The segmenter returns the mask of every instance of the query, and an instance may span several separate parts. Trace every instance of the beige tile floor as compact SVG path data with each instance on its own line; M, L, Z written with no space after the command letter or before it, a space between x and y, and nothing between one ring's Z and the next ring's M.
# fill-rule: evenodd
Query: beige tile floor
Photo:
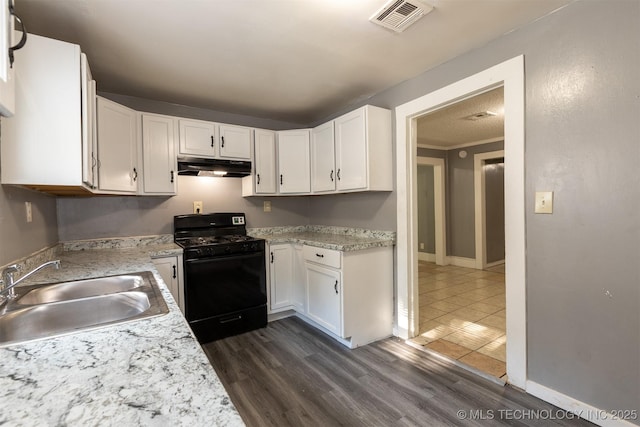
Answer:
M506 373L505 285L504 264L485 271L452 266L439 266L433 263L419 261L420 334L410 341L472 366L495 377L504 377Z

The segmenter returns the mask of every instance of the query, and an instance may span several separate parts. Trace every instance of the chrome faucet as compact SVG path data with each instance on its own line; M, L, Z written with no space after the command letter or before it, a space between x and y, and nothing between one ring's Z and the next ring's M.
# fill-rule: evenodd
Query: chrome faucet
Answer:
M26 279L40 270L48 266L53 266L58 270L60 267L60 260L55 260L44 263L16 280L15 280L13 275L19 271L19 267L15 264L7 267L1 272L2 278L0 282L3 286L0 290L0 296L6 293L6 299L10 300L16 298L14 287Z

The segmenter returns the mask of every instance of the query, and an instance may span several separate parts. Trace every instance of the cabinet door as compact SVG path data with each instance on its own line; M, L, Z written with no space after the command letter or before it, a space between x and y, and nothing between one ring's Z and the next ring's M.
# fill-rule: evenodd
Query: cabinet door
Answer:
M247 160L251 160L251 129L243 127L228 125L219 125L220 141L220 157L225 158L230 158Z
M83 182L91 188L97 188L96 175L95 170L97 166L96 121L96 100L95 85L86 55L82 52L80 60L81 70L80 74L81 78L81 112L82 116L81 120L82 130L82 176Z
M367 189L367 173L368 157L366 135L366 110L362 108L335 119L336 166L337 190L344 190Z
M334 122L330 121L313 129L311 133L311 161L312 159L311 171L312 175L311 180L312 190L314 193L319 192L327 192L335 190L335 158L334 135Z
M342 337L342 307L341 284L341 273L337 270L333 270L306 262L305 266L307 279L307 316L314 321L331 332L332 332Z
M190 155L208 157L214 157L216 154L216 128L215 123L195 120L179 119L179 151L181 155Z
M292 246L288 244L270 245L269 259L270 265L270 311L273 312L291 308L291 297L293 285L292 283L294 274Z
M15 92L14 71L9 62L9 58L7 54L8 50L13 44L12 38L13 34L13 18L9 11L9 0L0 0L0 50L3 54L0 57L0 115L8 117L14 115L15 105Z
M137 162L137 127L136 123L137 113L133 110L101 97L97 97L98 153L98 176L100 190L108 192L129 193L136 193L139 173Z
M182 303L180 293L180 283L178 257L172 256L170 257L156 258L152 260L161 277L169 289L176 303L182 308Z
M266 130L256 129L254 137L255 169L255 185L256 193L261 194L274 194L276 191L276 153L275 132Z
M298 313L306 314L306 275L303 251L303 245L297 244L293 246L293 277L291 299L293 307Z
M163 194L172 195L176 193L176 158L174 149L175 123L174 118L151 114L142 114L143 164L143 184L144 194Z
M282 131L278 132L278 162L279 174L278 178L279 192L284 194L291 193L310 193L310 159L309 130L296 130L294 131Z

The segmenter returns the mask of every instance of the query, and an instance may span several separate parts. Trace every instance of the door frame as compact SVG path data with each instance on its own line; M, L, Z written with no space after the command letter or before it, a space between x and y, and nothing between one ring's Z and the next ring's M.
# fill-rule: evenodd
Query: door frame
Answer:
M417 228L416 178L417 172L417 129L416 118L426 113L497 87L504 86L505 114L505 220L506 268L506 303L508 308L506 318L508 348L506 353L508 382L525 390L527 375L527 355L525 247L524 146L524 120L525 116L524 89L524 56L520 55L435 91L398 106L395 110L396 128L397 237L396 252L397 261L396 278L397 291L396 298L396 321L394 333L403 338L413 337L418 331L419 322L418 309L419 301L418 297Z
M490 152L480 153L474 155L474 191L475 213L475 246L476 268L482 270L487 267L486 254L486 216L485 177L483 167L486 160L504 157L504 149Z
M446 204L445 177L445 159L440 158L417 156L417 164L433 166L434 174L434 202L435 236L435 263L438 265L446 265L446 217L445 208Z

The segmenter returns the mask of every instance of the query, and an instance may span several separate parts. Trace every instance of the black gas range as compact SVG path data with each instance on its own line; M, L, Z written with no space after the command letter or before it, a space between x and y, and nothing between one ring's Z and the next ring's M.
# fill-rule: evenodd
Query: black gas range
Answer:
M246 219L244 213L212 213L174 216L174 242L184 249L184 273L185 315L195 335L201 343L208 342L263 327L267 325L265 247L265 241L251 237L246 235Z

